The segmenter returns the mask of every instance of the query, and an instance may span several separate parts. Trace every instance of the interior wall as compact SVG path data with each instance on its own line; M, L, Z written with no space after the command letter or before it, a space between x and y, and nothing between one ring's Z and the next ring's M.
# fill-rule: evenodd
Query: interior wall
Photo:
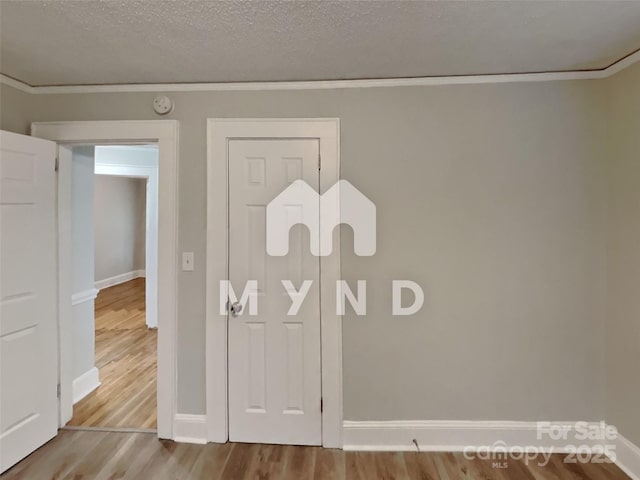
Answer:
M73 295L80 295L94 290L94 254L93 250L94 240L93 224L94 172L94 148L82 146L72 148L72 201L71 224L72 259L73 263L72 274ZM73 306L73 379L77 378L95 367L95 340L94 301L91 296L87 299Z
M141 179L104 175L95 175L94 208L95 256L95 282L145 269L145 237L146 179Z
M610 103L609 121L611 136L611 153L606 161L609 168L609 217L608 261L607 360L607 421L618 426L620 433L636 444L640 446L640 382L637 377L640 364L640 118L640 63L607 80Z
M31 120L33 117L32 107L35 100L34 96L11 87L5 84L0 84L0 129L21 134L29 134Z
M137 183L135 203L136 207L135 238L133 264L134 268L144 273L145 268L146 242L146 215L147 179L136 179Z
M349 420L429 419L476 420L604 419L605 238L605 186L601 183L606 140L602 117L607 93L598 80L532 83L291 91L221 92L170 92L176 107L167 118L179 119L179 251L195 251L195 272L178 273L178 411L200 415L205 412L205 337L206 117L337 117L341 119L341 174L377 204L379 249L374 257L355 257L349 228L342 229L342 276L351 283L359 279L368 279L368 316L359 318L349 309L344 318L344 417ZM39 95L30 121L158 119L151 110L155 92ZM417 315L401 318L391 316L391 279L413 279L424 288L426 304Z

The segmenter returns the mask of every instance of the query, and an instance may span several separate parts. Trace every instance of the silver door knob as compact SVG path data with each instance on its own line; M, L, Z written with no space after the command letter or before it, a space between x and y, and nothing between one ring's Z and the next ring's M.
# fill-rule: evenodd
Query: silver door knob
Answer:
M236 317L240 314L241 314L243 307L239 302L233 302L235 303L231 303L229 309L232 316Z

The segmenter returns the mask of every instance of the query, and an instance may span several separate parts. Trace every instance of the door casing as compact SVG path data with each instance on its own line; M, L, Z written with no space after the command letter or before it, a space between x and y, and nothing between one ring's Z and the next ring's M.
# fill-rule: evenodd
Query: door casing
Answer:
M178 263L177 235L178 122L174 120L152 120L148 121L95 121L63 122L34 122L31 126L32 136L53 140L59 144L58 163L58 300L59 355L60 369L60 426L64 426L71 418L73 413L72 386L71 291L71 256L70 215L71 149L68 145L91 144L157 143L159 148L158 225L158 258L173 260L158 262L158 312L157 433L159 438L174 439L177 397L176 382L177 267Z
M340 180L340 121L336 118L250 119L221 119L209 118L207 122L207 223L206 376L207 439L212 442L225 443L228 439L228 364L227 360L228 318L219 314L219 281L229 279L228 212L228 140L233 139L318 139L320 144L321 167L320 172L320 195ZM342 448L343 399L342 392L342 317L336 314L334 302L336 283L340 278L340 228L334 230L334 246L332 255L320 257L320 278L322 394L323 411L322 422L322 446L328 448Z

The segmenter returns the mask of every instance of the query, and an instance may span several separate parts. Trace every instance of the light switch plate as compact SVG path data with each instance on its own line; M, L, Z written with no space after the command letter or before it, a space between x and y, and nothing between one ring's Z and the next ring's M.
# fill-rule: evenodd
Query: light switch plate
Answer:
M192 252L183 252L182 257L182 270L185 271L194 271L194 253Z

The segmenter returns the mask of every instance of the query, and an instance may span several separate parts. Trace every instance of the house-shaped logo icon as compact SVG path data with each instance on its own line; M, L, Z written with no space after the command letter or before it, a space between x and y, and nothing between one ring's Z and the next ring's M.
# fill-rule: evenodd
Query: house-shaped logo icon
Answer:
M351 226L354 233L354 250L357 256L373 256L376 250L376 207L366 196L346 180L340 180L321 196L303 180L296 180L268 204L266 213L267 227L266 245L267 253L272 256L286 256L289 250L289 230L295 225L300 223L306 225L310 232L310 252L316 256L327 256L331 254L334 227L343 223Z

